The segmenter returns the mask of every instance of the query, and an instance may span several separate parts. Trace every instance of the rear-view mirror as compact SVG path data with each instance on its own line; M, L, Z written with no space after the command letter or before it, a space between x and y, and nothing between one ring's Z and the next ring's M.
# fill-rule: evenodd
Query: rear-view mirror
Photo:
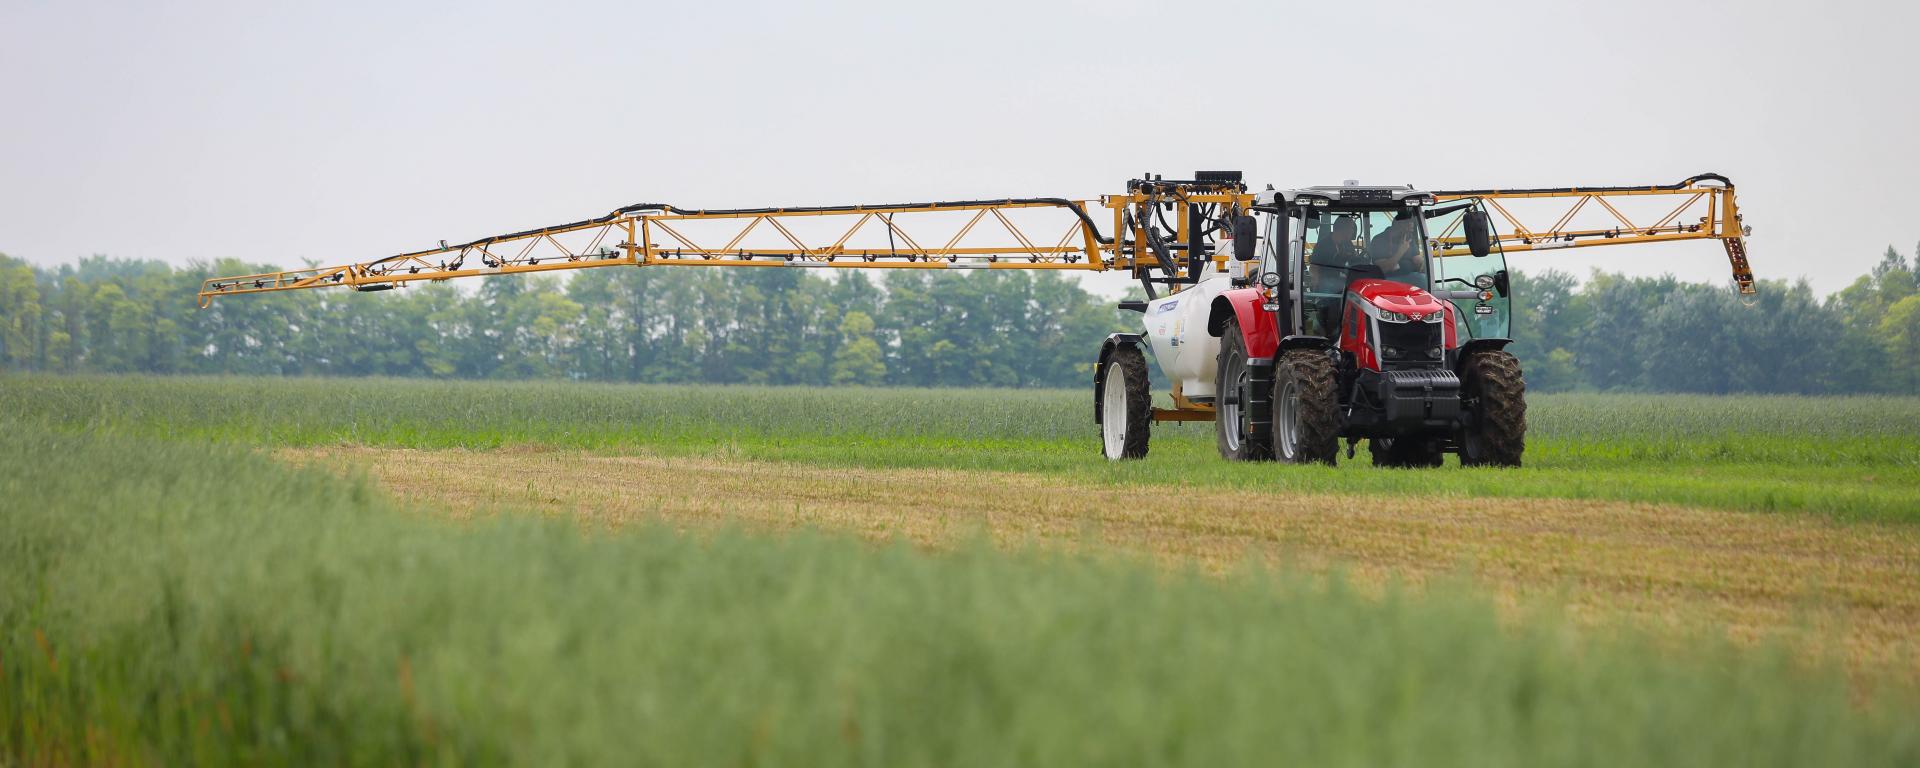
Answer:
M1234 258L1239 261L1250 261L1258 258L1257 249L1257 227L1256 220L1250 216L1239 216L1233 219L1233 240Z
M1463 226L1465 239L1473 256L1483 258L1491 254L1491 235L1489 218L1485 210L1469 210L1463 215Z

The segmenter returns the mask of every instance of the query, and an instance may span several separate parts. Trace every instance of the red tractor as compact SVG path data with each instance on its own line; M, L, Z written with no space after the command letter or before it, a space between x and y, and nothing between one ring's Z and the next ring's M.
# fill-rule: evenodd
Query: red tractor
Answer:
M1711 173L1665 187L1426 193L1409 187L1343 186L1257 192L1244 212L1230 212L1191 227L1185 253L1231 253L1171 281L1138 269L1151 299L1121 305L1143 313L1145 333L1112 335L1103 346L1096 371L1096 414L1108 459L1144 457L1152 421L1213 420L1219 452L1228 459L1335 463L1344 439L1349 458L1364 439L1377 466L1438 467L1451 452L1466 466L1519 466L1525 449L1526 409L1523 367L1510 351L1511 289L1503 251L1713 236L1725 240L1743 291L1752 291L1728 181ZM1617 229L1496 234L1484 201L1500 197L1693 193L1697 198L1724 190L1726 200L1701 221L1636 229L1623 241ZM1230 191L1239 179L1216 174L1188 182L1145 181L1177 194ZM1146 358L1149 349L1174 386L1172 410L1152 407ZM1147 232L1145 252L1171 251L1164 239ZM1154 297L1156 284L1173 284L1178 292ZM1214 244L1191 235L1205 229L1215 234Z

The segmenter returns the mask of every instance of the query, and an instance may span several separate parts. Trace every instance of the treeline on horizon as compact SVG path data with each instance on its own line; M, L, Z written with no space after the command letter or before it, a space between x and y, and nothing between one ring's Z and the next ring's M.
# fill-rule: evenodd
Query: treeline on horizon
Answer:
M367 376L788 385L1086 387L1099 342L1110 331L1138 330L1138 318L1053 273L902 271L877 279L856 271L828 276L812 270L607 269L582 271L571 278L494 277L467 292L443 283L379 293L321 290L225 298L196 310L194 295L204 277L271 269L232 261L176 268L161 262L93 257L49 270L0 255L0 370L35 372ZM1879 264L1841 291L1821 298L1805 283L1766 282L1745 302L1725 286L1599 273L1582 282L1559 270L1515 276L1515 344L1532 390L1920 394L1920 298L1914 264L1890 246Z

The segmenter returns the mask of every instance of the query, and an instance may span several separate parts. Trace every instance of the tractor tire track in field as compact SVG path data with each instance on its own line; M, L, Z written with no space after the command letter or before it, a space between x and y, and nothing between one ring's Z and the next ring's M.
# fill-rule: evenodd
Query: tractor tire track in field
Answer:
M463 517L481 509L531 509L607 527L652 520L681 528L811 526L938 547L983 532L997 543L1116 549L1221 572L1253 559L1314 570L1341 567L1362 583L1413 582L1464 571L1509 602L1551 597L1582 622L1619 619L1662 626L1723 626L1739 641L1775 635L1808 649L1841 654L1858 667L1895 670L1920 678L1920 527L1838 523L1817 518L1605 501L1437 496L1432 499L1203 489L1170 485L1119 486L1083 484L1048 476L1004 472L847 468L706 458L610 456L540 448L429 451L340 446L278 451L288 461L362 468L399 498Z

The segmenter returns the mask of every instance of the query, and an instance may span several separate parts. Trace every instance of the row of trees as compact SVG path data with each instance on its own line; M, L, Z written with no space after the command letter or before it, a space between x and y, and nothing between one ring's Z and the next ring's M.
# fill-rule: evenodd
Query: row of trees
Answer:
M1025 272L897 274L882 286L862 273L827 276L800 270L604 269L580 273L570 279L513 277L483 279L475 292L444 283L379 293L319 290L220 299L204 311L195 309L194 295L206 275L259 271L252 265L226 263L175 270L164 263L93 258L48 271L0 256L0 363L14 370L486 378L568 378L617 381L747 383L784 385L1075 386L1085 384L1088 348L1121 323L1116 310L1064 278Z
M1021 387L1086 385L1097 342L1110 331L1137 328L1137 319L1052 273L909 271L874 280L859 272L829 275L809 270L606 269L585 271L568 280L513 277L484 279L474 292L443 284L368 295L330 289L225 299L196 311L193 296L204 276L258 271L233 262L176 269L159 262L95 258L45 270L0 255L0 368L35 371L578 379L650 382ZM1555 270L1515 278L1517 346L1533 389L1818 393L1877 392L1920 393L1920 299L1914 265L1891 247L1880 264L1841 292L1822 298L1803 283L1766 283L1749 305L1721 286L1597 273L1584 283Z
M1531 390L1640 390L1719 393L1920 393L1920 289L1916 288L1916 266L1890 246L1877 266L1837 294L1819 298L1806 283L1763 282L1755 296L1739 297L1724 286L1682 283L1670 277L1650 278L1597 273L1583 284L1560 272L1521 276L1516 281L1516 351L1521 355Z

